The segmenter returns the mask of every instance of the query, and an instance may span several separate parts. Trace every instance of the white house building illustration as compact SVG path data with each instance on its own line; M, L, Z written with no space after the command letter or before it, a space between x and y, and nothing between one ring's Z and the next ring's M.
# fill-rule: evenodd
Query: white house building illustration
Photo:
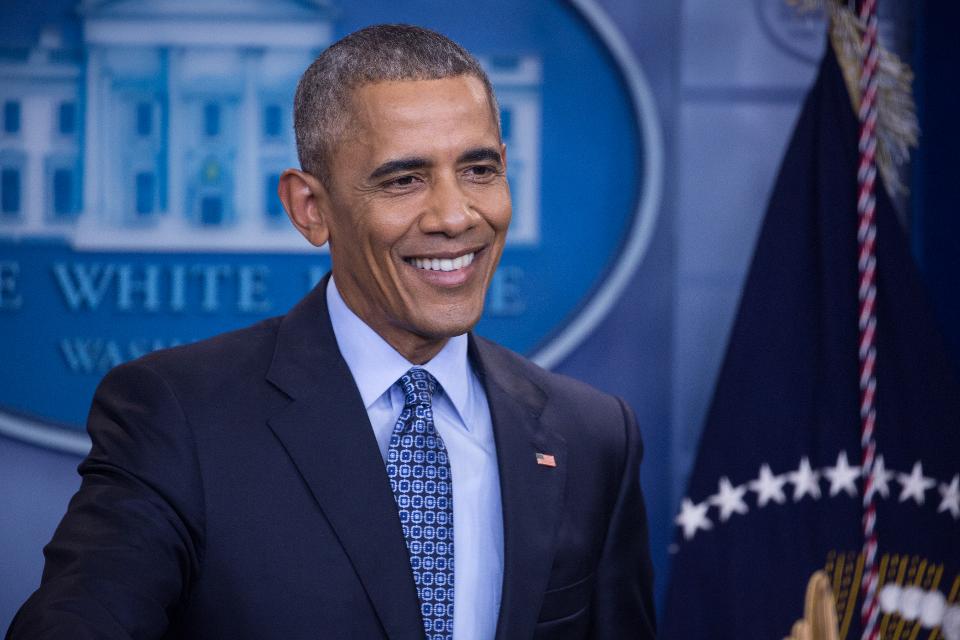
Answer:
M334 8L325 0L83 0L77 5L82 41L69 47L55 30L45 30L29 55L0 55L0 239L52 238L66 241L79 251L259 251L298 252L312 249L286 221L275 187L284 168L297 165L292 125L292 98L300 73L334 38ZM509 178L514 200L514 220L509 237L511 244L537 244L539 233L540 138L542 93L541 62L536 56L482 58L501 103L504 138L509 148Z

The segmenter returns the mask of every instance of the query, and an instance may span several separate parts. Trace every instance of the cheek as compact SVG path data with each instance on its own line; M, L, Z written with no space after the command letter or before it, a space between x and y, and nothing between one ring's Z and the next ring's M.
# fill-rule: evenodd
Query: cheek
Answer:
M512 218L512 207L508 199L500 219L500 230L505 232L509 226Z
M345 234L350 244L349 250L355 253L364 255L367 260L381 261L384 254L388 252L392 244L393 233L389 226L379 220L388 219L384 216L377 216L367 211L348 222L349 227Z
M502 233L506 232L512 217L512 206L508 188L505 184L503 188L487 193L482 202L482 210L484 213L484 217L488 225L493 228L495 232Z
M508 198L500 207L490 221L490 223L494 230L502 235L506 233L512 218L512 207Z
M369 265L371 269L382 273L385 277L392 278L399 268L400 259L396 251L396 246L404 236L405 228L396 228L391 225L381 225L375 228L364 228L357 238L357 245L354 250L363 256L363 260Z
M500 199L497 204L498 220L500 226L504 231L509 224L512 216L512 201L508 183L504 182L504 187L500 193Z

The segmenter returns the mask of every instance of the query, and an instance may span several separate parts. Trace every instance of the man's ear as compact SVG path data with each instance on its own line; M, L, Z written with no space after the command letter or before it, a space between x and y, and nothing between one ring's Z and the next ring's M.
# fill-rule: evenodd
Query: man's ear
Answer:
M303 171L291 168L284 171L279 180L278 193L288 217L300 233L312 244L319 247L326 243L329 237L329 231L327 220L329 213L329 193L321 182L312 175Z

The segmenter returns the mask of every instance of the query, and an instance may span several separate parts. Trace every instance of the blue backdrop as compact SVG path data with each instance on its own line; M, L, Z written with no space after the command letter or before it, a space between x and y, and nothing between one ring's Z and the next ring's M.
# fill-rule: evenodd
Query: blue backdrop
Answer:
M823 25L817 16L798 16L781 0L717 3L700 0L602 0L596 3L484 3L483 16L449 10L449 2L355 3L331 15L333 39L371 21L405 21L441 28L499 69L501 101L511 109L504 134L520 151L520 171L511 176L521 221L480 331L528 353L553 353L552 367L627 399L637 412L646 445L643 479L649 510L658 595L665 586L674 511L679 503L767 195L822 46ZM50 216L86 213L93 194L110 188L109 178L92 182L88 150L110 144L108 136L82 123L85 115L55 106L72 101L52 93L47 107L29 102L8 108L27 80L15 71L40 49L61 50L66 43L97 40L74 63L121 67L96 53L110 35L82 29L74 0L12 1L0 6L0 93L4 122L26 121L44 107L55 131L45 133L48 160L35 164L13 152L17 131L0 132L0 169L38 176L45 197L20 188L18 204L7 194L0 220L0 335L3 339L0 405L17 415L77 425L102 369L143 349L197 337L194 326L210 332L283 311L327 265L326 254L289 253L282 232L266 225L278 249L260 253L248 247L227 247L229 265L201 245L160 257L148 224L102 208L109 224L79 232L68 241L17 232L6 209L38 207ZM79 482L75 469L79 457L0 436L0 629L39 580L43 548ZM167 209L171 192L185 203L184 214L204 224L243 220L243 201L216 198L245 191L229 171L249 143L228 140L205 156L182 156L183 174L198 176L196 184L164 174L165 140L177 139L169 113L137 106L170 87L139 85L121 74L113 79L132 97L132 128L146 127L142 156L161 159L126 176L123 165L112 169L134 186L127 209L147 215ZM955 227L941 168L957 162L935 140L925 141L920 155L928 171L914 175L914 233L936 294L955 290L958 280L954 252L938 238ZM957 50L935 26L948 23L933 3L913 14L888 15L884 35L904 52L918 52L921 114L948 126L947 93L928 80ZM547 349L585 314L620 266L627 242L643 224L643 248L624 285L588 326L561 351ZM639 106L616 50L584 13L594 9L613 26L639 70L651 102ZM209 130L243 129L244 110L225 101L215 115L202 95L195 102L198 123ZM250 193L268 217L277 213L263 198L272 171L258 160L244 166L261 178ZM97 84L54 74L47 86L80 85L82 104L90 105ZM84 279L108 293L95 308L74 298ZM292 89L289 78L257 91L266 108ZM292 163L289 141L273 139L264 162ZM957 324L956 301L939 305L947 333ZM540 139L520 138L532 119L539 123ZM149 308L152 277L162 292L155 308ZM657 193L654 211L639 211L652 191ZM70 241L92 247L86 255L70 252ZM177 266L183 266L181 299L176 296ZM177 61L158 61L169 75ZM256 121L266 137L273 125Z

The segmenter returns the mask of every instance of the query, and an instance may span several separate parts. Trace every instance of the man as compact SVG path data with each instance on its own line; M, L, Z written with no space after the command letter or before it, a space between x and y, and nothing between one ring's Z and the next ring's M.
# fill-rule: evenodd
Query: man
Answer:
M151 355L110 372L96 393L88 424L94 448L79 468L84 480L46 552L43 584L17 615L10 638L478 638L653 638L653 616L644 506L638 484L641 443L632 414L621 401L546 371L468 332L480 318L484 296L504 245L511 207L495 100L489 81L473 57L441 35L416 27L388 25L363 29L330 46L306 71L296 92L295 123L302 170L287 170L278 189L292 222L313 245L330 244L333 273L285 316L186 347Z

